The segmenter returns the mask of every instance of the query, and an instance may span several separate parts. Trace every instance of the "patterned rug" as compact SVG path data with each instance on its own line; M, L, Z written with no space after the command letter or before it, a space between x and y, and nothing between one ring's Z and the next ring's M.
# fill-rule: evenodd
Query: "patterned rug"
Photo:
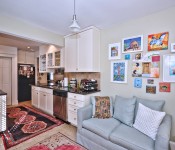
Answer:
M5 147L8 148L9 148L18 144L35 136L42 133L47 131L53 128L62 124L63 122L34 108L27 106L24 105L24 106L13 107L7 108L7 129L4 133L3 131Z
M87 149L78 144L73 141L64 135L60 133L56 133L58 134L55 134L46 139L27 149L25 150L85 150Z

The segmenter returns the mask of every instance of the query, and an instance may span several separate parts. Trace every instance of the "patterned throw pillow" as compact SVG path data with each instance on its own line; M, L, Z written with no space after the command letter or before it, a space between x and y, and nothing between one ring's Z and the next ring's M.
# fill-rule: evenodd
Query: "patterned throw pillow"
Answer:
M111 104L112 100L109 98L111 97L105 96L106 97L95 96L95 101L94 105L95 111L94 111L95 113L93 115L94 118L99 118L103 119L112 117L111 115L111 111L110 111L112 103Z
M140 103L139 104L138 110L135 122L133 126L135 128L141 132L152 138L154 141L156 137L156 136L159 126L161 123L166 113L165 112L161 112L153 110L145 106Z

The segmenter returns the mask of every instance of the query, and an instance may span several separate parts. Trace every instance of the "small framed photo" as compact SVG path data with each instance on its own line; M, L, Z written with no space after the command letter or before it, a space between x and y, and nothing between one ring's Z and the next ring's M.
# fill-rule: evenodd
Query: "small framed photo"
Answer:
M171 43L171 52L175 52L175 43Z
M156 94L156 86L148 86L147 84L146 89L146 93L152 94Z
M130 60L130 54L125 54L125 60Z
M143 35L139 35L137 36L136 36L125 38L122 39L122 53L126 53L133 52L143 51Z
M167 55L163 55L163 82L175 82L175 54L169 54Z
M118 83L127 83L127 70L128 62L125 60L121 60L123 61L115 61L111 62L111 82Z
M154 79L147 79L147 84L154 84Z
M168 82L160 82L159 85L159 92L170 92L170 83Z
M142 59L142 53L135 53L134 56L134 61L138 61Z
M139 88L143 87L142 86L142 79L140 78L135 78L134 81L134 87Z
M109 44L109 60L117 59L121 59L121 43L112 43L114 44Z

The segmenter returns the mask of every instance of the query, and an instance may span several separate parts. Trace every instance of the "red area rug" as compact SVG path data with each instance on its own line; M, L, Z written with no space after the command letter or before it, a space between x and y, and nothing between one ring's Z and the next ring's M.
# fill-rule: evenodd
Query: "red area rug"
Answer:
M53 128L62 124L63 122L57 119L38 110L34 108L27 106L17 106L19 107L15 107L7 108L7 130L4 132L3 132L5 147L8 148L9 148L16 145L33 137L49 130Z
M64 135L60 133L56 133L58 134L55 134L48 138L40 142L35 145L34 145L27 149L28 150L85 150L87 149L78 144L73 141Z

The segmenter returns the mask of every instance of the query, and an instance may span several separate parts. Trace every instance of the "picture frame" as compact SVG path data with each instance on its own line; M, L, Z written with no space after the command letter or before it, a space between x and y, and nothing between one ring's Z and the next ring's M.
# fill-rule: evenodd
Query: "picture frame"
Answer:
M152 94L156 94L156 86L150 86L146 85L146 93Z
M109 54L108 53L109 57L108 55L109 60L120 59L121 59L121 43L112 43L114 44L109 44L108 48Z
M141 61L142 57L142 53L140 51L139 53L135 53L134 56L133 62L134 61Z
M175 43L171 43L171 52L175 52Z
M135 52L143 51L143 35L137 35L139 36L134 36L126 38L123 38L122 41L122 53L126 53Z
M169 54L167 55L163 55L163 82L175 82L175 54Z
M124 58L125 56L125 60L130 60L130 56L131 58L130 54L125 54Z
M148 35L148 51L163 50L167 50L168 48L168 42L169 32L162 32L160 33L152 34Z
M112 61L111 64L111 82L116 83L127 83L127 72L128 62L127 60L123 60L121 61Z
M171 90L171 86L169 82L159 82L159 92L170 92Z
M134 87L137 88L141 88L142 86L142 78L135 78L134 81Z

